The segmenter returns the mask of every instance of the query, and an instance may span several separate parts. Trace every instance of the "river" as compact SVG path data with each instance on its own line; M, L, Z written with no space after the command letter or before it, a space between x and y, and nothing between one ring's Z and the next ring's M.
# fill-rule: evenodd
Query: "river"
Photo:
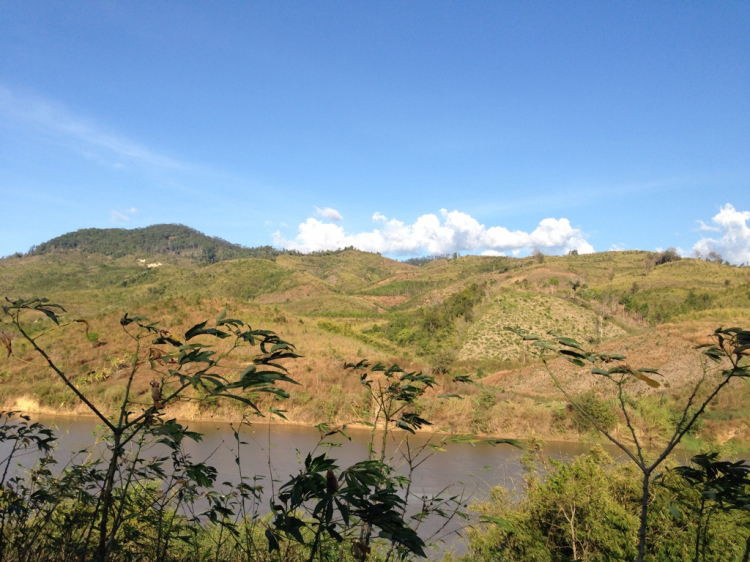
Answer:
M287 424L268 424L261 421L251 426L242 426L239 458L244 476L259 475L266 490L260 508L267 510L271 477L277 482L285 482L298 472L306 455L317 450L318 455L325 449L344 468L367 457L371 432L363 428L346 428L350 440L338 435L327 440L341 445L333 447L319 447L320 435L316 428ZM450 488L450 495L463 494L466 502L486 499L492 486L503 486L516 493L522 493L522 468L520 462L522 451L509 445L490 445L481 442L474 445L463 443L446 443L444 451L435 452L416 470L411 491L418 496L434 494ZM195 461L205 461L218 470L216 485L226 482L235 483L240 480L236 461L238 445L231 425L223 422L186 422L189 429L204 435L200 442L187 440L186 449ZM53 417L39 416L34 419L54 429L59 439L55 455L61 467L75 454L84 449L91 449L97 424L94 418ZM554 458L565 460L585 452L590 446L576 443L553 442L545 444L543 452ZM461 551L463 546L455 533L468 523L463 520L455 520L437 535L451 548ZM394 463L404 469L399 450L405 450L405 432L394 432L387 451ZM409 436L409 445L412 451L427 442L438 443L442 436L421 433ZM420 535L427 539L441 528L442 519L424 522L420 529ZM166 446L158 445L149 455L167 455ZM8 443L0 443L0 460L4 459L9 450ZM27 467L34 463L31 455L21 461ZM101 454L101 449L92 453Z

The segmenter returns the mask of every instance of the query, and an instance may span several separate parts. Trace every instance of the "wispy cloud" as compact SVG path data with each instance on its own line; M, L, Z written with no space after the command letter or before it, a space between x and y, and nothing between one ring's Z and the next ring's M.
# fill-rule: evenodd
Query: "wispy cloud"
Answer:
M421 215L413 224L406 224L376 212L371 219L381 226L370 231L348 234L341 225L324 222L312 217L299 225L299 232L293 240L286 239L277 231L273 237L276 245L305 252L336 249L351 246L367 251L398 255L439 254L457 252L483 252L487 255L500 255L508 251L515 255L535 248L552 253L561 253L574 250L584 253L593 252L593 248L586 240L581 230L572 227L567 218L547 218L542 220L532 232L511 231L501 226L486 227L468 214L455 210L450 212L441 208L440 215L432 214Z
M131 218L129 215L134 215L139 213L139 209L132 207L125 211L114 210L110 212L110 221L115 224L125 224L129 222Z
M192 168L185 163L152 150L139 143L107 130L106 128L82 117L75 115L62 105L36 96L21 95L0 84L0 114L4 119L22 124L27 131L43 133L66 141L85 154L91 155L91 151L102 151L114 157L135 163L154 167L185 170ZM122 162L113 162L113 166L122 167Z

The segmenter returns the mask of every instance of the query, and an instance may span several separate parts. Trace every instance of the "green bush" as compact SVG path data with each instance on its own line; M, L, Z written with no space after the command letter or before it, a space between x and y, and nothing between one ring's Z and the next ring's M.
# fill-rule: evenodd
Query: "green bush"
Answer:
M460 558L463 562L517 561L558 562L577 560L591 562L635 559L641 494L639 476L633 466L614 462L600 446L595 446L588 454L577 457L572 463L564 464L547 459L544 463L550 471L545 479L527 478L525 496L511 495L506 488L493 488L490 499L474 506L482 526L469 531L468 554ZM696 530L700 530L705 557L699 559L717 562L741 560L748 534L746 516L739 513L716 510L700 519L691 515L702 506L702 495L675 471L667 470L651 493L649 521L650 539L645 559L655 561L691 560L694 556Z
M577 409L571 407L572 413L572 422L574 427L579 433L583 434L595 429L592 419L602 428L610 432L617 424L618 418L610 404L600 398L592 391L588 391L577 396L575 400L578 405L585 411L585 415Z
M601 561L634 559L636 555L638 520L632 507L639 500L637 480L631 472L611 470L611 460L600 447L595 447L590 453L567 465L559 463L552 464L552 472L546 480L530 479L525 496L519 500L510 495L504 488L494 488L490 501L475 506L481 521L487 523L482 529L469 532L469 555L463 560L480 562L502 560L535 561L539 562L573 560Z

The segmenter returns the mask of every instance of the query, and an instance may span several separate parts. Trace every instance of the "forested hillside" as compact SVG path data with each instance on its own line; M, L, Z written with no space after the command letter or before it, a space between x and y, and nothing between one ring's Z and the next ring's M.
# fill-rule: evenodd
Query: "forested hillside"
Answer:
M209 263L243 257L273 258L283 252L268 246L249 248L228 242L218 237L210 237L194 229L178 224L161 224L142 228L130 229L115 228L109 229L84 229L65 234L31 248L28 255L43 255L56 252L77 251L84 253L93 253L115 258L130 255L178 255Z

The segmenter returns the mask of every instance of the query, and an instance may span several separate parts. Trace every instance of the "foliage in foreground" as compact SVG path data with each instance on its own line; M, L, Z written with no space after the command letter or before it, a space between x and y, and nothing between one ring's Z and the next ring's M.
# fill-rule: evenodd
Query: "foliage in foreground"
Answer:
M243 443L240 428L235 429L239 482L216 484L217 470L205 462L194 462L183 445L202 436L162 414L166 406L179 400L234 400L246 406L249 413L260 414L258 398L262 392L282 401L290 395L280 384L296 384L280 361L298 357L293 346L268 330L255 330L224 312L212 324L201 322L180 335L161 329L144 317L124 315L119 324L133 342L130 371L119 411L108 417L96 406L42 347L43 332L29 335L27 315L42 314L60 327L62 307L40 298L11 301L2 308L10 325L102 424L99 440L106 450L102 456L90 452L58 471L53 454L53 434L27 417L5 413L0 421L0 444L11 448L0 464L0 560L95 560L99 562L126 560L279 560L394 560L425 556L426 540L418 531L423 521L435 515L448 521L462 515L463 499L444 490L436 495L416 496L410 489L415 468L442 446L431 442L414 447L408 436L431 422L418 415L415 404L426 391L439 385L432 376L364 361L348 365L371 398L372 434L368 457L345 468L322 450L334 435L346 436L344 429L318 425L322 437L317 447L307 455L299 474L277 488L271 483L269 516L261 508L264 489L256 475L243 475L240 452ZM135 376L146 369L151 375L151 403L144 404L131 391ZM41 452L42 458L25 476L12 466L20 453ZM11 357L15 342L8 331L2 331L0 340ZM396 427L405 431L393 452L386 449ZM258 347L253 354L238 355L236 349ZM272 406L270 413L283 418L283 410ZM397 462L407 473L397 473ZM494 439L493 444L514 442Z
M106 454L86 456L59 470L51 453L54 436L41 425L5 413L0 439L11 451L0 463L0 560L286 560L394 560L425 556L431 538L419 535L420 524L428 517L462 517L463 498L446 492L418 499L410 490L414 471L440 444L412 447L407 435L431 423L420 415L419 399L438 384L433 376L363 361L345 366L357 376L370 401L367 423L373 428L367 458L344 468L322 448L333 435L346 436L344 429L320 425L320 446L306 456L299 474L277 487L271 482L270 515L262 516L263 487L255 475L243 474L238 452L239 483L217 483L217 469L189 457L183 444L202 437L162 414L165 406L178 400L235 400L257 414L260 392L282 401L290 395L282 385L295 384L280 361L297 357L293 345L266 330L255 330L223 313L213 323L203 322L176 336L141 317L122 316L120 324L135 345L120 411L108 417L77 386L40 344L45 332L29 334L26 315L42 314L59 326L62 307L37 298L12 301L2 308L11 326L102 423L100 438ZM479 507L485 529L472 533L469 559L550 560L726 560L750 557L750 468L709 455L695 457L691 465L667 470L669 456L724 386L750 376L746 357L750 351L750 332L737 328L715 330L715 344L703 345L704 369L663 451L645 449L631 418L630 388L640 383L658 387L655 369L630 367L623 356L586 352L577 341L551 332L549 340L520 332L538 351L548 369L547 353L560 355L610 382L627 424L626 438L613 435L596 401L569 395L552 371L548 372L578 415L622 450L632 463L616 466L599 449L569 465L543 461L543 470L529 473L524 498L518 499L496 491L491 501ZM135 375L146 370L152 374L150 403L144 404L129 392ZM37 449L43 456L26 476L11 468L18 454ZM388 453L387 445L395 428L407 432L394 453ZM4 330L0 341L12 356L15 340ZM240 428L235 431L238 451L243 443ZM238 348L256 348L252 353L234 354ZM395 471L396 456L406 472ZM283 418L283 410L273 407L270 412ZM709 373L708 362L718 367Z
M633 466L616 462L598 446L566 465L541 456L537 464L526 477L525 494L520 498L511 496L505 488L493 488L491 499L475 506L483 525L469 533L469 553L461 558L461 562L488 562L497 560L546 562L576 560L591 562L635 559L638 554L637 544L641 495L639 476ZM725 562L746 559L750 527L750 512L745 505L728 503L716 490L738 491L746 503L750 489L746 466L733 486L727 486L727 468L734 463L726 463L700 486L684 476L686 472L706 475L701 467L707 457L715 458L715 454L697 456L691 465L665 471L650 498L649 523L650 534L646 552L646 560L662 561L685 560Z
M693 385L692 392L683 406L671 436L664 447L653 449L647 447L643 436L634 422L632 393L635 386L643 384L655 389L661 385L655 378L662 375L656 369L645 367L635 368L627 363L625 356L618 354L601 354L585 350L579 342L553 331L548 332L549 340L513 327L509 328L533 346L558 390L562 393L576 412L623 453L640 473L641 489L636 561L643 562L654 543L655 530L648 528L652 518L650 514L655 485L662 476L659 472L675 449L700 420L707 408L721 391L735 381L746 381L750 376L750 365L746 359L750 354L750 331L737 327L724 328L719 327L711 334L712 342L698 346L701 351L702 375ZM616 434L602 422L606 421L580 397L574 399L550 367L548 359L552 355L562 357L579 367L589 367L591 374L607 382L621 411L627 430L623 435ZM745 480L727 480L737 489L742 489ZM700 549L696 547L696 561ZM709 363L714 363L715 368L711 369Z

